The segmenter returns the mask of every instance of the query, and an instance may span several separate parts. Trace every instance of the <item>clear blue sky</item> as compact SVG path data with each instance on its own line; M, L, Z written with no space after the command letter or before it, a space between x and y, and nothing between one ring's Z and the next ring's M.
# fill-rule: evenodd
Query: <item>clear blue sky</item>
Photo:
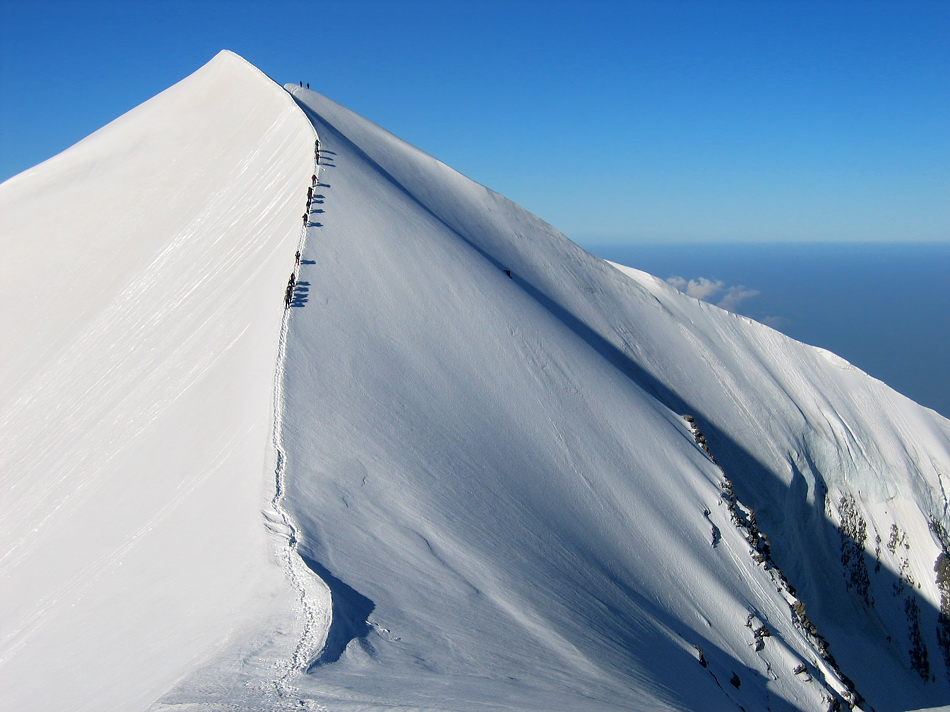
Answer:
M234 50L281 83L301 80L522 205L582 243L672 241L950 241L950 2L856 0L720 2L417 0L202 1L0 0L0 181L46 159L197 69L222 48Z

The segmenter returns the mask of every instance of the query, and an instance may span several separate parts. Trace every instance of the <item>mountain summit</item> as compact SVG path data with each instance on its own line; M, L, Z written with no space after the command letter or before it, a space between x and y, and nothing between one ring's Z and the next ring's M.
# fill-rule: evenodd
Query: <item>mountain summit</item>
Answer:
M295 85L280 88L243 60L225 51L197 72L60 155L0 185L2 267L0 574L0 709L827 710L907 710L950 703L950 519L943 481L950 472L950 423L829 353L682 294L649 274L603 262L516 205L326 98Z

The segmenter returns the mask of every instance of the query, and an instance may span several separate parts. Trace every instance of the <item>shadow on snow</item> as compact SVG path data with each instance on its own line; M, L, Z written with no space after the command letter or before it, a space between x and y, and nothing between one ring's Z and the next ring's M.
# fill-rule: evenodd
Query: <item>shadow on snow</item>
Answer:
M355 640L364 641L371 629L367 620L375 608L374 602L334 576L321 564L305 555L301 555L306 565L325 582L330 591L332 603L332 617L330 627L324 647L316 659L310 663L307 672L311 671L318 667L334 663L341 658L350 642Z

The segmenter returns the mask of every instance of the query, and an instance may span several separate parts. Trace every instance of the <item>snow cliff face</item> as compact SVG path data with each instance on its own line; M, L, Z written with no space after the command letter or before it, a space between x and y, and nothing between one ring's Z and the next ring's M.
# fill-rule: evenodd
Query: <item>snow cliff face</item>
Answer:
M830 354L682 294L643 272L602 262L517 206L313 91L279 87L227 52L196 74L63 154L0 187L6 230L2 278L4 349L0 375L4 445L0 603L5 611L0 646L4 709L140 707L156 699L155 709L455 709L822 710L849 703L876 710L903 710L950 703L950 528L942 479L950 472L950 423ZM35 290L30 259L51 199L75 218L47 250L69 300ZM300 237L306 238L290 308L281 314L280 296ZM312 171L314 135L320 137L319 175L303 236L300 215ZM51 687L44 660L54 650L78 661Z

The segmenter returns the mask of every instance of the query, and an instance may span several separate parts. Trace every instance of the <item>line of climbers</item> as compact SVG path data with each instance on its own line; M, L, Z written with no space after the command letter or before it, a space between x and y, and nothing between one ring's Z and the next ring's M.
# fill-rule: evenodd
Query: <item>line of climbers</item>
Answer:
M306 228L309 223L309 215L313 196L313 192L317 182L317 174L312 174L311 187L308 188L307 193L306 210L302 217L303 224ZM315 139L315 163L318 167L320 163L320 155L319 157L320 146L319 139Z
M301 253L298 249L295 254L295 262L294 269L289 278L285 292L284 303L285 301L285 309L289 308L293 299L297 279L296 274L300 264ZM307 189L306 208L302 218L304 228L308 228L312 201L314 197L314 190L317 184L317 175L315 172L311 177L311 184ZM319 166L320 160L320 143L317 137L314 148L315 154L315 165Z

